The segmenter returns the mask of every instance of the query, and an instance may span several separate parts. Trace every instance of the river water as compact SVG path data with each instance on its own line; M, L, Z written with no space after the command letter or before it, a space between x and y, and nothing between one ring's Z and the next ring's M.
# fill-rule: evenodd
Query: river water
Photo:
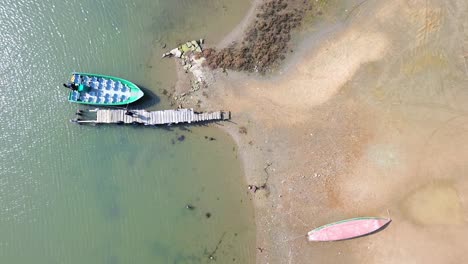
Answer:
M0 6L0 101L2 112L0 131L0 263L207 263L211 254L218 263L250 263L254 261L255 229L253 209L247 194L234 142L218 130L209 127L146 128L118 126L80 126L69 123L78 106L66 102L67 91L60 86L73 70L101 73L126 78L146 88L151 97L145 100L143 106L156 109L168 105L159 91L175 83L174 62L155 59L166 43L168 50L182 41L203 37L216 42L238 23L248 8L250 1L200 0L155 1L147 0L126 1L56 0L32 1L3 0ZM193 210L185 209L186 204L192 204Z

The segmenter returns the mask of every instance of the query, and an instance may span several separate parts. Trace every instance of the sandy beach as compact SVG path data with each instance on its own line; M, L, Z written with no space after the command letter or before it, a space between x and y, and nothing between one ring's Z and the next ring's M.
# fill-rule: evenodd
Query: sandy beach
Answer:
M180 104L205 110L225 109L232 112L232 122L220 124L220 128L228 132L238 144L247 183L265 188L251 193L256 212L257 238L257 263L463 263L468 234L468 103L468 4L462 0L440 1L397 1L332 2L328 17L326 11L320 28L316 27L297 43L281 69L267 76L226 71L207 72L208 86L186 96ZM393 221L388 228L377 234L357 239L333 243L307 243L305 236L309 230L327 223L358 216L373 216L390 217ZM262 1L255 1L245 20L218 46L224 46L241 37ZM189 75L180 72L175 94L188 93Z

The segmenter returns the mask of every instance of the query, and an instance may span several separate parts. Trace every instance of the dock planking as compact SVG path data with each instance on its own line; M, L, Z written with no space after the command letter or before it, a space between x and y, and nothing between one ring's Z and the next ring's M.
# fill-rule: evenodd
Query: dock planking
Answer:
M198 113L191 109L164 110L158 111L134 110L116 109L94 109L87 111L96 113L96 118L93 120L73 120L73 122L80 123L112 124L140 124L152 126L161 125L167 125L184 123L215 121L230 120L230 111L220 111L205 113Z

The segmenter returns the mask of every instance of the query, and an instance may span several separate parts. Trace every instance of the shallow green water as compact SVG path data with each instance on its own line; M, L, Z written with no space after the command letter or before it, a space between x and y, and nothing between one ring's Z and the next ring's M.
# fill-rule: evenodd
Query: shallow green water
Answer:
M0 7L0 103L2 110L0 132L0 263L207 263L209 256L221 241L214 256L218 263L253 263L255 241L253 211L246 193L233 141L214 128L198 127L191 130L110 126L95 127L79 126L69 123L77 106L66 102L67 91L59 86L73 69L120 76L142 85L157 94L163 85L169 85L174 81L168 73L154 73L165 62L152 59L162 42L173 45L182 40L185 31L189 39L197 37L189 34L206 31L206 37L213 39L229 31L247 8L248 0L234 3L227 1L128 1L120 0L86 1L21 1L5 0ZM144 106L155 108L164 106L164 98L145 100ZM211 19L225 22L210 26ZM195 206L194 210L185 209L187 202ZM204 135L215 137L215 141L205 140ZM182 135L186 136L182 142L177 139ZM210 8L201 8L202 3Z

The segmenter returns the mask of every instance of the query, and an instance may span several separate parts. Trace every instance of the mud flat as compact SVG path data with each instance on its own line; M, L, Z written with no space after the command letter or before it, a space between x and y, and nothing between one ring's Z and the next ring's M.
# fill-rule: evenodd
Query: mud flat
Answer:
M468 234L468 132L468 19L468 4L463 0L441 1L395 1L344 2L338 17L330 19L299 44L292 62L275 76L262 77L234 72L212 71L211 84L185 97L184 105L197 105L205 109L230 109L233 123L221 125L237 141L248 183L259 186L266 184L266 188L251 194L255 204L257 229L257 263L463 263ZM394 220L385 231L368 237L335 243L308 243L305 238L307 231L322 224L356 216L388 216ZM178 89L184 87L183 75Z

